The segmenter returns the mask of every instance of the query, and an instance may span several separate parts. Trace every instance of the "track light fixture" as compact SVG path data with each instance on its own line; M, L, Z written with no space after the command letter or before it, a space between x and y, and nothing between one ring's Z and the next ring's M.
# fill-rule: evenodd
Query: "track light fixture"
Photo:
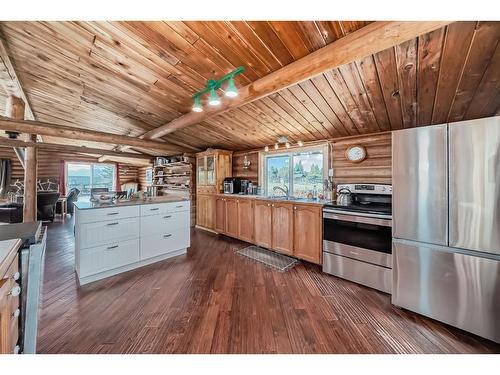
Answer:
M288 141L288 137L284 136L280 136L277 140L277 141L274 145L274 150L279 150L280 146L280 144L284 144L284 145L286 149L290 149L292 146L292 144ZM304 146L304 142L300 140L298 140L296 146L301 147L303 147ZM264 151L269 153L270 147L266 145L264 148Z
M216 106L221 104L221 100L217 94L217 90L222 88L224 92L225 97L234 98L238 96L238 91L234 80L235 76L242 73L244 71L244 67L242 66L227 74L218 80L211 79L207 81L206 87L193 95L193 99L194 103L192 109L195 112L203 112L203 107L201 103L201 96L205 94L209 93L208 104L211 106ZM226 86L223 89L223 85L226 84Z
M195 112L202 112L203 110L203 108L201 102L200 96L197 95L193 97L194 101L194 103L192 109Z
M216 106L220 104L221 102L214 88L210 89L209 105L214 106Z

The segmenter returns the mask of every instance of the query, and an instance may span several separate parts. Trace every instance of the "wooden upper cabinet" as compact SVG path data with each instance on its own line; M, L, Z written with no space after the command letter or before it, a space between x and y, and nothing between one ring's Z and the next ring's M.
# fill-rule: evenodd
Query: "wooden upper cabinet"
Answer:
M293 255L293 233L294 229L293 220L294 214L293 205L289 203L272 203L272 249L289 255Z
M206 158L206 184L209 186L214 186L216 183L215 179L216 175L215 168L215 154L213 155L207 155Z
M197 158L197 186L205 186L207 181L206 176L206 167L205 163L206 159L204 156Z
M223 182L226 177L232 177L232 151L213 149L209 149L207 150L196 154L197 166L197 192L202 194L219 193L223 191Z
M295 257L306 260L313 263L321 264L322 234L322 210L321 206L305 205L293 205L294 214L293 227L294 241L293 245Z
M244 241L249 242L253 242L254 232L254 224L253 226L254 218L254 204L252 199L242 199L238 201L238 238Z
M238 237L238 201L235 199L225 199L226 212L225 227L225 233L229 236Z
M216 205L215 212L216 210L215 217L215 230L220 233L225 233L226 219L226 207L225 198L221 197L217 197L216 200L215 207Z
M267 201L256 200L254 203L254 243L259 246L267 248L272 248L272 210L271 203Z

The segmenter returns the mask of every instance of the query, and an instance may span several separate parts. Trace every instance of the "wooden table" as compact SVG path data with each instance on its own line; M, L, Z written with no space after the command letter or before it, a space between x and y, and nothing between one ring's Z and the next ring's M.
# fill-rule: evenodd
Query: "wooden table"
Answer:
M67 197L65 196L63 196L58 199L56 204L59 203L61 204L61 213L63 221L66 217L67 213Z

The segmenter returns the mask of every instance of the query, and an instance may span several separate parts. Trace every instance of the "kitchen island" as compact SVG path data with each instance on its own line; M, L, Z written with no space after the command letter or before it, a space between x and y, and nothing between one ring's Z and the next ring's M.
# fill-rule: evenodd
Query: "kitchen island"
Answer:
M139 200L121 201L110 204L101 204L93 202L75 202L75 268L81 285L134 269L149 264L186 253L187 249L190 245L190 201L186 198L175 196Z

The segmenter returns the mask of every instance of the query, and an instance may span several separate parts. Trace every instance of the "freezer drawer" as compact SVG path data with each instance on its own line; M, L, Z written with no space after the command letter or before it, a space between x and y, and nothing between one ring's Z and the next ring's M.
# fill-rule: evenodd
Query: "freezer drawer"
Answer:
M500 254L500 117L489 118L462 122L449 125L450 181L450 241L449 246L491 253Z
M335 255L327 252L323 252L323 272L349 280L387 293L391 293L391 269L352 259L342 256Z
M393 237L406 239L447 246L448 242L448 179L447 124L414 129L406 129L393 132L392 139L392 169L393 191Z
M406 241L393 241L393 279L392 300L393 304L449 324L497 342L500 342L500 281L500 259L484 258L460 252L450 248Z

